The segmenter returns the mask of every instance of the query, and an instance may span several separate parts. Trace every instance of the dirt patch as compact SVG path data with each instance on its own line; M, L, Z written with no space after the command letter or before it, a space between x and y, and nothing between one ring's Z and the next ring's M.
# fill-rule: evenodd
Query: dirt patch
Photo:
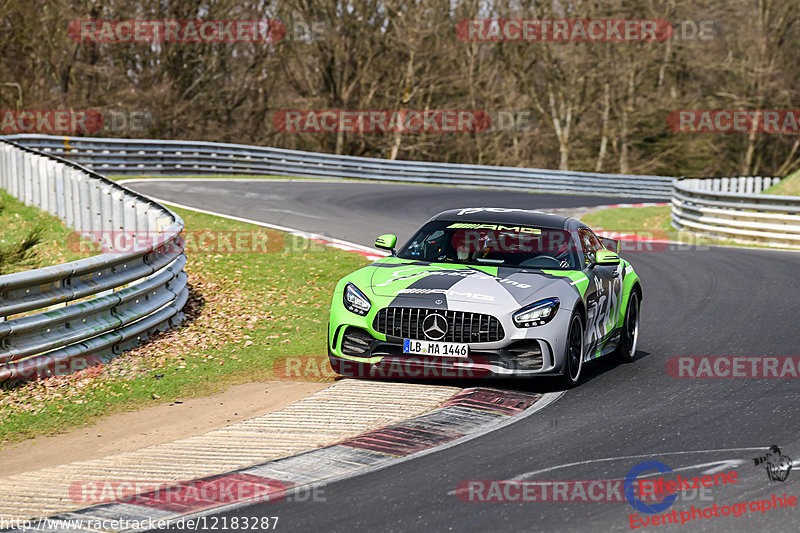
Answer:
M3 466L3 475L11 475L41 468L115 454L205 433L238 421L276 411L330 385L325 383L286 381L273 381L230 386L225 392L213 396L178 400L133 412L114 414L88 427L76 429L67 433L50 437L39 437L8 446L0 450L0 462Z

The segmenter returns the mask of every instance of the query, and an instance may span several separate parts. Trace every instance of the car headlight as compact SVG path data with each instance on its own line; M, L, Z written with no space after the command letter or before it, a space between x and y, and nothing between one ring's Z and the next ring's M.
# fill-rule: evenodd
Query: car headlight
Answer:
M347 310L361 316L366 316L371 307L371 304L367 297L354 285L352 283L348 283L345 287L343 295L343 304Z
M549 298L534 303L520 310L513 315L513 320L516 326L520 328L540 326L546 324L552 320L555 316L560 304L559 298Z

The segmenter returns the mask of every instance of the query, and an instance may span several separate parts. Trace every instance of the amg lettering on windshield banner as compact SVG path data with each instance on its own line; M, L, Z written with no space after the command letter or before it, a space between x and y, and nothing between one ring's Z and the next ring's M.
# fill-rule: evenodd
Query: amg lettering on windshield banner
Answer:
M537 234L537 235L542 233L541 229L521 226L505 226L501 224L464 223L455 223L448 226L448 229L483 229L501 231L511 231L523 233Z

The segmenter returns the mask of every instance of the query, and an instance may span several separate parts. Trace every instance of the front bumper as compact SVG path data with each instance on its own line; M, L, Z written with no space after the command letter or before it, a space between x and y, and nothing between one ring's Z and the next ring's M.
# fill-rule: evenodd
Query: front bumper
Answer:
M503 326L505 337L499 342L469 343L469 357L441 357L406 354L402 353L403 339L376 332L371 326L371 316L359 317L353 315L353 319L343 323L329 323L328 353L332 369L340 375L358 377L403 379L401 378L456 378L473 378L558 375L563 365L564 338L570 313L563 308L558 316L549 324L532 328L517 328L508 316L497 316Z
M390 297L384 302L379 298L374 298L372 307L366 316L360 316L345 309L342 300L343 279L334 292L328 328L328 354L332 369L341 375L348 376L381 378L473 378L519 376L543 376L560 374L563 366L567 330L575 302L559 294L562 305L555 317L545 325L519 329L512 320L512 314L518 310L499 305L481 305L477 307L472 303L451 302L445 307L438 307L421 302L416 308L435 312L452 311L466 313L482 313L496 318L502 327L503 338L495 342L465 342L469 347L469 357L443 357L403 354L403 338L379 332L373 326L381 309L392 308ZM363 336L361 350L343 350L346 334L350 329L360 331ZM521 356L536 347L541 354L537 357Z

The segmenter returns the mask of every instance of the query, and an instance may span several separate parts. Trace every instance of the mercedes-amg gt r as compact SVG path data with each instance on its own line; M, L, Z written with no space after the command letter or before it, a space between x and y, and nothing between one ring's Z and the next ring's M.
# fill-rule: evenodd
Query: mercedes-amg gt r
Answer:
M629 262L620 258L618 241L598 237L589 227L575 219L532 210L497 208L465 208L446 211L431 218L404 246L396 250L396 235L381 235L374 244L392 254L343 278L335 288L329 321L328 350L331 366L338 374L379 377L560 376L567 387L579 383L585 361L610 354L623 363L635 359L642 292L638 276Z

